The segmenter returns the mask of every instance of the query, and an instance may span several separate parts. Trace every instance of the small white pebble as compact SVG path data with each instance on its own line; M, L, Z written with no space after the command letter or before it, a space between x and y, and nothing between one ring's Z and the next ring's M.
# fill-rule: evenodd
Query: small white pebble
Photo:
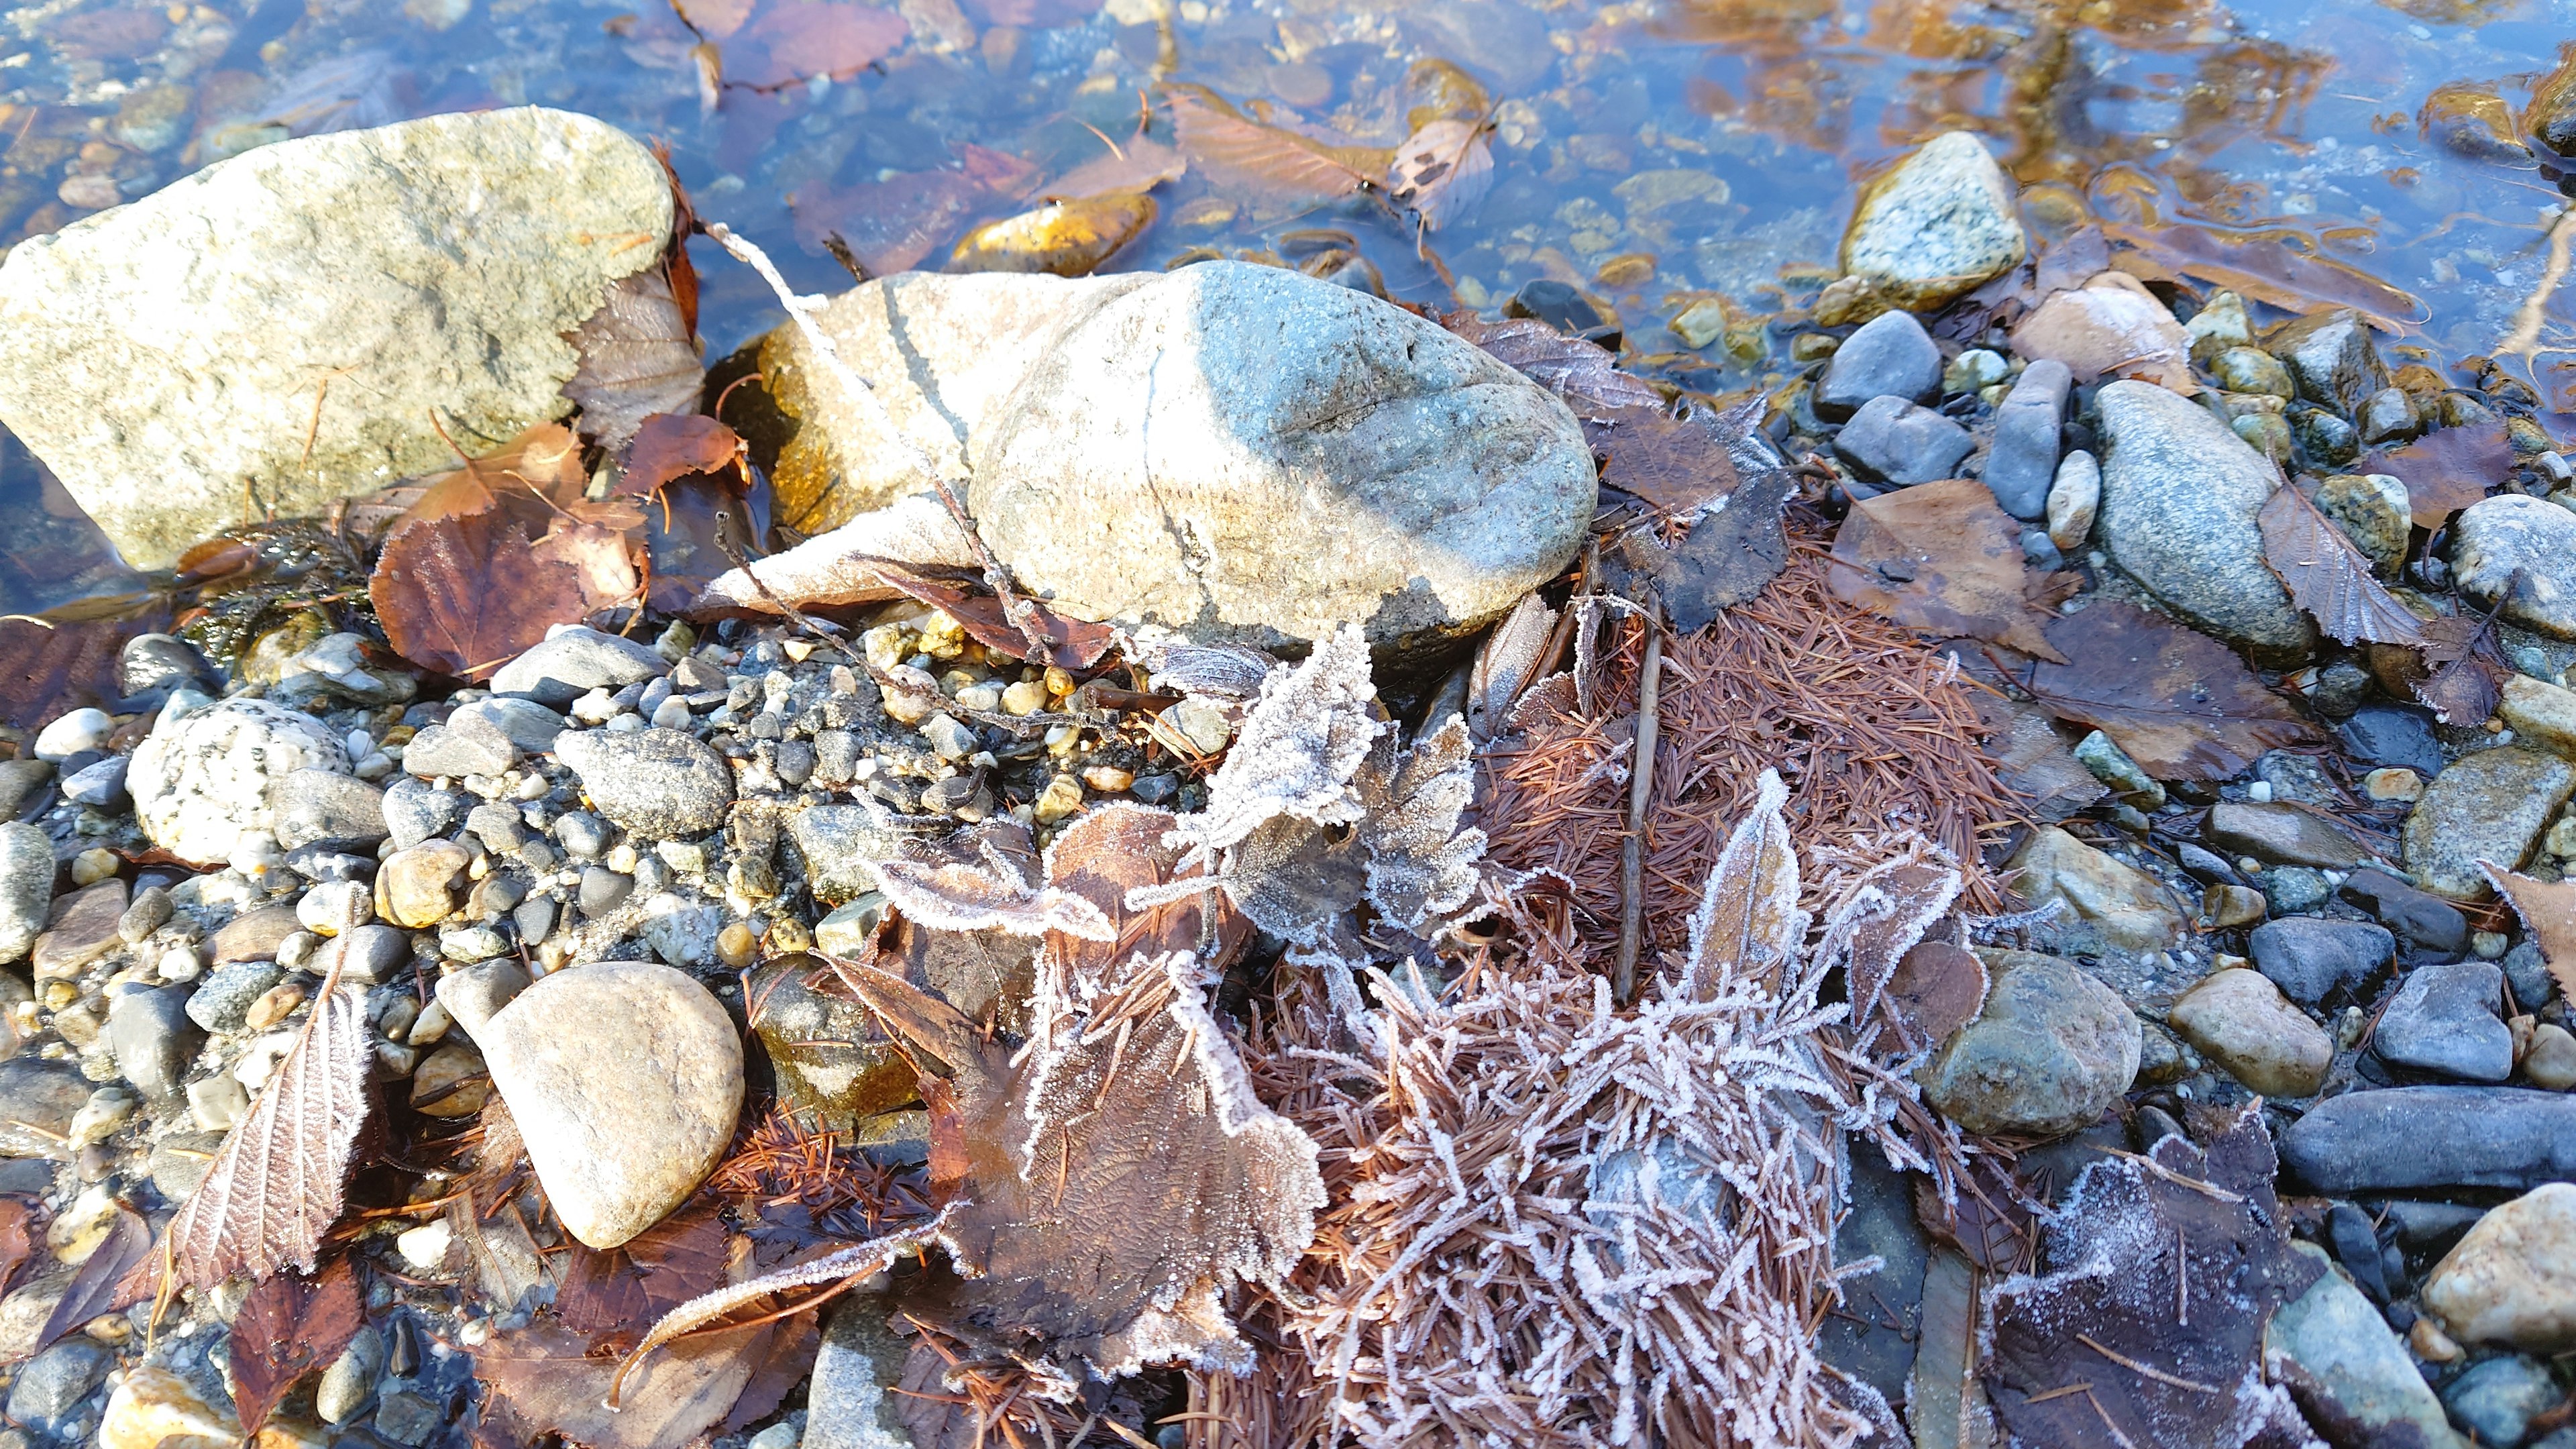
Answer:
M656 707L651 717L651 724L657 728L686 729L691 722L691 713L684 699L674 696L665 699Z
M443 1264L452 1243L453 1229L446 1220L440 1219L406 1230L396 1237L396 1247L407 1263L420 1270L434 1270ZM468 1334L482 1325L478 1319L465 1325ZM480 1339L468 1338L469 1343Z
M492 1328L487 1320L477 1319L466 1322L460 1327L457 1336L460 1342L469 1347L479 1347L489 1340L492 1335Z
M157 973L164 981L177 982L193 981L203 973L203 963L194 946L180 945L171 948L162 955L157 965Z
M2246 794L2248 800L2257 803L2270 803L2273 798L2273 788L2269 781L2256 781L2247 786Z
M347 752L353 760L362 759L375 750L375 740L364 729L353 729L345 736L344 743Z

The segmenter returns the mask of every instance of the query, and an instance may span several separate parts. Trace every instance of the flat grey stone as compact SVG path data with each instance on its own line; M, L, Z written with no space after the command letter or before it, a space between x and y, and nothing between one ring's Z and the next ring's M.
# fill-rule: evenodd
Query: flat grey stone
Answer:
M261 996L284 979L284 971L269 961L235 963L216 968L197 984L186 1000L186 1016L206 1031L216 1033L236 1033L245 1029L247 1011Z
M23 961L46 925L58 866L50 839L35 825L11 821L0 824L0 964Z
M2338 993L2351 1000L2366 1000L2370 983L2392 962L2396 939L2386 927L2373 923L2297 915L2265 922L2249 934L2249 953L2257 969L2276 983L2291 1000L2313 1008Z
M0 1063L0 1155L15 1157L67 1157L67 1136L73 1117L87 1101L94 1086L70 1063L23 1055Z
M273 787L271 800L275 838L288 851L314 845L336 848L372 847L388 836L383 791L373 784L341 772L307 769L291 773Z
M2001 506L2014 517L2035 521L2048 516L2050 491L2057 475L2065 411L2072 385L2072 371L2061 361L2042 359L2030 363L1996 412L1992 444L1982 477Z
M2507 1354L2472 1364L2443 1388L2443 1400L2457 1424L2474 1434L2479 1445L2505 1449L2517 1449L2526 1442L2532 1420L2558 1405L2564 1396L2546 1364L2522 1354Z
M124 990L110 1001L105 1036L123 1077L148 1097L169 1098L178 1094L203 1035L186 1011L192 988L184 986Z
M1891 311L1871 320L1845 338L1829 360L1813 394L1817 415L1828 420L1846 419L1861 406L1878 397L1891 396L1918 404L1933 399L1941 383L1942 361L1938 346L1910 313Z
M1956 476L1957 466L1975 446L1967 429L1932 410L1896 397L1881 397L1864 404L1834 438L1835 452L1870 478L1904 486Z
M447 114L270 144L182 176L144 198L31 239L0 267L0 419L25 440L136 567L168 567L185 548L229 525L256 520L240 480L264 479L258 503L286 516L319 515L330 501L454 466L433 416L471 420L478 437L504 438L565 413L578 358L568 337L599 309L611 283L654 264L673 220L668 180L646 147L607 122L547 109ZM316 414L316 378L336 377Z
M397 850L405 850L431 839L447 836L460 828L473 801L460 792L437 789L426 780L408 775L395 780L385 791L382 802L389 837Z
M815 806L798 813L790 823L790 839L801 856L814 898L828 905L838 905L883 887L875 866L883 861L898 858L910 833L889 810L871 799L862 798L853 803Z
M2495 608L2501 599L2502 617L2555 639L2576 639L2576 513L2546 500L2508 491L2473 503L2454 519L2451 562L2459 592L2483 609Z
M2349 417L2358 416L2371 396L2390 386L2390 376L2377 353L2370 325L2353 309L2337 309L2295 318L2272 333L2265 347L2281 361L2301 398Z
M2499 1083L2510 1077L2514 1062L2512 1034L2497 1016L2503 982L2501 969L2489 961L2423 964L2408 974L2382 1013L2372 1037L2373 1051L2393 1066L2465 1081Z
M63 778L60 788L65 799L73 803L106 809L124 802L127 792L126 781L131 762L128 756L113 756L86 766Z
M2290 803L2223 800L2210 807L2205 832L2215 844L2231 852L2275 864L2311 866L2320 869L2349 870L2369 862L2373 857L2341 826L2315 812Z
M2514 871L2526 862L2554 815L2576 789L2576 768L2556 755L2514 745L2482 750L2460 758L2429 784L2402 828L2405 866L2425 890L2453 900L2478 901L2492 896L2492 886L2478 864L2483 861Z
M2280 1150L2285 1167L2317 1193L2338 1196L2402 1193L2426 1189L2490 1188L2523 1191L2551 1181L2576 1181L2576 1095L2510 1087L2427 1085L2356 1091L2321 1101L2280 1133Z
M481 714L466 715L461 711L446 722L421 729L404 749L403 764L408 775L425 780L439 777L498 776L518 760L521 751L491 718Z
M2403 1444L2410 1429L2421 1449L2461 1449L2459 1437L2450 1427L2441 1404L2380 1312L2340 1271L2328 1266L2306 1292L2278 1309L2264 1331L2266 1358L2283 1363L2293 1393L2327 1404L2334 1422L2358 1427L2372 1443ZM2293 1243L2294 1249L2327 1261L2325 1252L2310 1243Z
M411 957L410 937L400 929L381 924L362 925L324 942L309 968L317 975L326 976L336 966L342 973L343 981L372 984L388 981Z
M567 731L556 740L556 757L578 775L585 793L602 814L623 828L651 841L706 833L721 825L734 799L734 777L725 759L693 736L671 729L648 728L634 731Z
M914 1442L898 1413L903 1400L898 1391L910 1345L888 1325L894 1307L880 1295L863 1292L853 1294L831 1310L808 1390L808 1412L800 1449L912 1449Z
M524 695L541 705L560 709L594 688L612 691L667 674L671 663L650 647L632 640L577 626L556 629L544 640L501 668L489 681L494 695Z
M459 706L450 717L451 724L459 717L472 717L492 724L523 754L533 755L549 752L555 738L567 725L561 714L533 700L505 695L496 695Z
M10 1421L54 1433L69 1415L83 1403L117 1362L114 1351L84 1336L76 1335L60 1340L20 1367L7 1396L6 1409Z

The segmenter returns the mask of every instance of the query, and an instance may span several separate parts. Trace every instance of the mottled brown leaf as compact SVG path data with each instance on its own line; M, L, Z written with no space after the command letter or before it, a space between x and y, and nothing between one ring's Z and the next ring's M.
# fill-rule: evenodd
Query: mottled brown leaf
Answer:
M716 419L702 414L658 413L641 420L616 491L628 496L649 497L680 477L697 473L743 474L747 450L743 441L732 429Z
M517 1444L528 1444L551 1432L588 1449L671 1449L692 1442L723 1424L769 1358L777 1337L796 1338L811 1329L777 1322L710 1332L676 1341L627 1373L614 1409L606 1404L621 1363L614 1355L591 1356L591 1336L545 1323L499 1335L474 1353L475 1374L488 1388L484 1415L506 1421Z
M613 453L624 449L648 416L686 413L697 407L704 371L698 343L690 330L688 309L675 291L670 269L655 264L610 285L601 307L570 336L578 358L577 372L561 389L581 410L582 431Z
M99 1316L118 1310L151 1295L138 1271L154 1259L154 1233L147 1221L135 1212L120 1206L104 1239L83 1263L36 1335L31 1352L38 1352Z
M1856 501L1836 537L1831 555L1842 565L1827 575L1834 596L1897 622L1941 636L1985 639L2042 659L2065 662L2042 633L2049 616L2031 607L2019 525L2005 514L1983 482L1945 479Z
M1502 731L1513 704L1530 685L1555 634L1559 615L1535 592L1524 598L1503 623L1496 625L1478 651L1470 675L1464 712L1479 741L1490 740Z
M1956 1178L1951 1199L1944 1203L1936 1180L1924 1174L1911 1178L1917 1220L1933 1240L1959 1252L1982 1271L2001 1278L2025 1269L2031 1254L2036 1204L2027 1188L1997 1158L1981 1155L1968 1160Z
M1895 1025L1906 1050L1918 1050L1941 1041L1949 1028L1928 1036L1917 1012L1905 1010L1920 987L1940 984L1925 975L1926 961L1909 974L1905 967L1916 952L1928 949L1923 936L1947 913L1964 885L1956 860L1931 840L1916 835L1902 840L1902 847L1852 880L1826 915L1822 957L1842 964L1856 1020L1886 1019ZM1984 978L1980 968L1968 1015L1982 1002Z
M1989 1291L1991 1357L1986 1378L1996 1412L2017 1440L2033 1444L2126 1444L2135 1449L2205 1449L2214 1444L2247 1444L2280 1414L2293 1426L2302 1423L2284 1390L2264 1381L2261 1340L2273 1312L2312 1284L2324 1267L2293 1249L2273 1187L2276 1161L2260 1102L2249 1104L2202 1149L2180 1135L2165 1136L2143 1157L2110 1158L2091 1163L2058 1211L2041 1221L2040 1273L2003 1281Z
M558 559L540 558L521 527L494 511L405 523L387 541L370 582L369 594L393 648L417 665L462 678L481 679L543 639L550 625L578 622L592 607L581 568Z
M2401 669L2417 698L2435 711L2442 722L2455 725L2475 724L2488 718L2500 704L2502 687L2511 674L2494 647L2490 620L2472 615L2453 615L2420 622L2421 664L2432 666L2429 674L2414 666Z
M1663 398L1642 381L1616 368L1616 355L1586 339L1569 336L1545 322L1528 318L1489 322L1464 312L1443 317L1441 325L1562 397L1587 422L1617 422L1623 409L1664 409Z
M2393 644L2414 644L2422 639L2420 621L2377 582L2370 561L2296 486L2283 482L2264 505L2258 517L2266 565L2282 579L2296 604L2312 616L2325 633L2347 645L2365 640Z
M1321 140L1285 127L1253 120L1204 86L1175 83L1165 86L1180 148L1201 171L1219 184L1256 192L1322 201L1350 195L1378 185L1393 161L1387 150Z
M1587 440L1603 461L1600 481L1667 513L1686 515L1732 494L1742 480L1716 425L1698 411L1679 416L1659 405L1618 409L1584 423Z
M2238 292L2243 297L2302 314L2330 306L2351 306L2365 313L2386 333L2400 334L2406 323L2422 322L2430 313L2421 300L2349 266L2305 251L2283 233L2225 236L2186 223L2167 221L2154 225L2104 224L2104 235L2133 253L2116 260L2123 269L2148 276L2186 277Z
M2479 864L2501 895L2509 902L2543 955L2545 964L2564 995L2576 1000L2576 882L2542 882L2482 860ZM2537 1003L2521 1002L2524 1011L2534 1009Z
M469 517L505 507L523 521L541 520L581 497L589 481L577 435L560 423L534 425L497 450L467 460L459 469L427 479L417 500L404 512L403 522Z
M1798 908L1799 863L1784 813L1788 791L1776 772L1766 769L1759 778L1754 806L1736 825L1711 870L1699 904L1689 920L1689 947L1681 986L1685 995L1700 996L1716 982L1740 976L1776 976L1803 944L1809 916Z
M1885 985L1883 1001L1890 1015L1902 1023L1912 1042L1920 1047L1936 1046L1977 1018L1991 984L1982 960L1972 950L1942 942L1921 942L1901 957Z
M787 1396L808 1379L815 1365L820 1344L820 1332L815 1313L800 1313L781 1321L771 1335L765 1353L755 1362L751 1373L716 1432L723 1434L738 1434L749 1425L774 1413Z
M1182 847L1168 839L1178 820L1168 811L1127 801L1112 801L1089 811L1065 827L1048 847L1044 859L1046 877L1054 888L1092 904L1109 924L1112 939L1100 940L1056 931L1046 937L1047 960L1058 970L1105 973L1121 956L1198 950L1211 969L1222 969L1251 937L1253 925L1214 891L1149 906L1130 906L1130 892L1171 883L1195 873L1179 867Z
M1439 118L1425 123L1397 148L1387 174L1386 187L1391 201L1418 214L1425 230L1435 230L1472 213L1492 186L1493 174L1490 134L1483 118Z
M821 74L843 81L895 51L909 34L909 26L898 10L852 0L763 0L749 24L736 32L724 45L724 69L729 81L759 90L774 90L805 82Z
M243 1428L255 1435L284 1394L301 1376L327 1367L338 1358L366 1321L354 1260L344 1252L311 1277L298 1273L279 1273L253 1285L232 1326L230 1367L234 1399Z
M1601 555L1604 579L1611 591L1641 602L1651 594L1659 599L1671 626L1687 634L1706 627L1723 611L1757 596L1788 566L1789 548L1781 513L1795 489L1795 478L1784 470L1774 469L1757 474L1728 496L1724 507L1702 514L1679 546L1667 550L1644 527L1625 530Z
M316 1002L295 1042L250 1111L228 1134L204 1180L170 1225L175 1275L184 1284L207 1290L237 1274L263 1279L290 1265L311 1271L323 1234L339 1216L352 1151L371 1105L367 1078L373 1059L362 988L335 986Z
M889 588L948 614L975 640L1016 659L1030 653L1030 642L1008 618L998 597L964 575L952 580L921 572L890 559L861 559ZM1052 649L1048 662L1069 669L1088 669L1104 655L1116 638L1113 630L1102 624L1068 618L1031 599L1027 601Z
M2454 513L2477 502L2511 475L2516 461L2502 419L2436 430L2415 441L2378 455L2361 465L2396 476L2406 484L2413 525L2429 530L2441 528Z
M730 1237L714 1201L700 1200L677 1211L618 1248L602 1253L575 1242L568 1244L555 1303L557 1316L565 1326L588 1335L623 1332L638 1341L653 1323L678 1305L724 1285Z
M582 596L585 613L634 598L640 583L634 565L635 541L627 532L595 523L558 518L530 550L537 564L569 569Z
M1178 147L1140 133L1117 143L1116 150L1099 155L1048 183L1039 194L1049 199L1067 199L1121 193L1145 193L1166 182L1178 180L1187 173L1187 158Z
M2046 638L2068 663L2039 662L2016 679L2051 716L2100 729L2154 777L2167 780L2223 780L2238 773L2266 750L2314 741L2317 731L2276 695L2225 645L2161 616L2120 601L2100 600L2075 614L2058 617L2046 627Z

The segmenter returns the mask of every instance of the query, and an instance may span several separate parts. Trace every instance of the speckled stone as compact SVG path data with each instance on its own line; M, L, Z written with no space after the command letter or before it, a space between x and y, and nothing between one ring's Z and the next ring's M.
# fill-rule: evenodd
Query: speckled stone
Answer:
M2576 766L2554 755L2517 745L2494 748L2461 757L2431 781L2403 828L2405 865L2425 890L2455 901L2482 901L2492 895L2492 886L2478 866L2481 859L2506 869L2520 869L2557 811L2576 789Z

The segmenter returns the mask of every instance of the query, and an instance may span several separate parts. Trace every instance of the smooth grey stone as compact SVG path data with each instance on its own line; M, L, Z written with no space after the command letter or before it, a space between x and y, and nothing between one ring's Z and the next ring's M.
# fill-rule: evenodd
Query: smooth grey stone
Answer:
M2321 1272L2305 1292L2277 1310L2264 1330L2265 1357L2291 1363L2304 1400L2321 1401L2329 1421L2358 1431L2356 1442L2377 1445L2413 1444L2422 1449L2460 1449L2439 1402L2402 1343L2370 1299L2337 1271ZM2294 1243L2294 1249L2323 1259L2324 1253L2312 1244Z
M904 842L913 834L887 808L872 799L863 798L852 803L815 806L798 813L791 822L789 838L802 858L811 890L818 902L838 906L864 893L883 889L876 865L901 855Z
M351 855L325 846L305 846L288 851L283 859L287 869L313 883L372 879L379 862L372 856Z
M54 1434L63 1420L83 1404L118 1360L114 1351L84 1336L76 1335L61 1339L20 1367L7 1396L6 1411L11 1421Z
M52 844L44 832L34 825L14 821L0 824L0 964L23 961L47 923L58 866Z
M1862 406L1834 438L1835 452L1868 477L1903 486L1956 476L1957 466L1973 448L1973 438L1964 427L1931 410L1896 397L1881 397Z
M2349 874L2337 891L2343 900L2369 912L2402 939L2423 950L2437 954L2456 954L2466 949L2469 938L2468 920L2456 906L2378 869L2362 869Z
M817 733L814 738L815 764L812 778L818 783L835 788L848 784L855 774L860 753L858 737L846 729L828 728Z
M459 706L450 717L450 723L460 717L472 717L491 724L523 754L534 755L550 752L555 739L567 726L562 714L532 700L504 695L496 695Z
M579 776L585 793L604 816L626 829L654 841L706 833L721 825L734 799L734 778L726 760L693 736L670 729L648 728L628 732L568 731L557 740L555 756Z
M2354 759L2368 766L2411 769L2428 782L2448 763L2435 733L2432 711L2412 704L2372 703L2359 707L2337 729L2337 735Z
M2501 606L2502 618L2556 639L2576 639L2576 513L2547 500L2507 491L2473 503L2454 519L2450 563L2459 593L2483 610Z
M493 802L475 806L468 812L465 828L495 854L506 854L515 851L529 835L520 810L512 805Z
M272 786L271 809L276 821L272 831L281 847L291 850L312 846L372 848L389 834L384 802L385 792L372 783L334 771L307 769L290 774Z
M1993 982L1979 1017L1946 1040L1919 1075L1925 1101L1968 1131L2058 1137L2091 1124L2129 1087L2138 1071L2143 1045L2139 1021L2115 991L2066 960L2026 951L1984 952Z
M2313 1008L2337 993L2351 1000L2365 1000L2371 983L2393 960L2396 939L2388 929L2377 924L2318 917L2298 916L2267 921L2249 934L2249 953L2257 968L2294 1001Z
M2531 855L2556 812L2576 790L2576 768L2558 756L2517 744L2482 750L2459 759L2428 785L2402 827L2405 866L2423 889L2456 900L2482 900L2493 892L2482 863L2518 871Z
M2353 425L2336 414L2319 409L2301 410L2294 406L2290 414L2292 434L2299 448L2310 460L2328 467L2341 467L2354 461L2360 454L2359 436Z
M416 1390L406 1388L390 1391L381 1396L372 1422L378 1436L397 1444L415 1446L426 1443L446 1421L440 1404Z
M1817 1351L1824 1362L1873 1386L1892 1404L1903 1404L1920 1334L1921 1302L1930 1245L1915 1212L1906 1174L1891 1168L1875 1145L1854 1143L1848 1151L1850 1210L1835 1230L1836 1260L1848 1264L1875 1257L1881 1264L1875 1271L1843 1280L1845 1301L1873 1311L1829 1315L1817 1331Z
M2375 446L2412 437L2421 430L2421 422L2412 397L2401 388L2391 386L2374 393L2363 405L2359 421L2363 441Z
M524 695L547 707L559 710L595 687L614 690L669 673L670 662L649 646L621 637L577 626L559 630L503 667L489 681L493 695Z
M327 1424L342 1424L357 1415L373 1397L387 1358L383 1334L372 1323L362 1324L339 1358L326 1370L317 1384L315 1398L317 1415Z
M117 668L118 691L130 698L158 689L210 684L219 676L189 643L170 634L150 633L129 639L120 652Z
M0 817L16 816L31 797L48 785L55 773L53 765L40 760L20 758L0 762Z
M445 723L424 728L404 748L403 765L406 772L416 778L496 776L507 770L520 756L519 748L488 717L459 712Z
M2071 370L2063 363L2049 358L2030 363L1996 412L1992 444L1982 477L2001 506L2013 516L2034 522L2047 516L2049 492L2056 479L2066 406L2072 387Z
M407 775L394 781L384 792L382 806L389 836L397 850L408 849L424 842L449 835L461 826L473 800L460 792L437 789L423 779Z
M2159 385L2122 379L2102 386L2095 405L2106 438L2097 536L2115 564L2188 623L2255 652L2262 662L2286 664L2309 656L2317 635L2266 562L2256 517L2278 482L2274 466L2215 416Z
M1864 280L1890 306L1930 312L2024 260L2030 244L2019 217L2018 186L1975 134L1952 130L1934 137L1870 185L1860 196L1840 249L1845 273Z
M156 884L144 886L136 891L118 924L118 935L129 945L141 942L157 931L173 917L174 907L168 888Z
M1937 345L1916 318L1904 311L1889 311L1861 326L1844 340L1829 359L1813 395L1817 416L1834 421L1846 419L1872 399L1888 396L1919 403L1933 399L1941 382L1942 359Z
M2371 396L2391 385L2389 374L2377 353L2370 326L2356 310L2345 308L2308 315L2285 324L2268 337L2265 348L2283 363L2304 400L2348 416L2358 414Z
M2486 960L2421 965L2408 974L2382 1013L2372 1038L2374 1051L2391 1065L2466 1081L2500 1083L2510 1076L2514 1062L2511 1032L2496 1015L2503 982L2501 968Z
M12 1157L64 1157L71 1119L87 1101L94 1087L72 1063L22 1055L0 1063L0 1153Z
M2322 1101L2279 1135L2283 1164L2316 1192L2336 1196L2409 1192L2424 1189L2488 1188L2521 1191L2552 1181L2576 1181L2576 1095L2510 1087L2427 1085L2356 1091Z
M2370 855L2339 825L2315 812L2290 803L2223 800L2210 807L2205 828L2206 837L2223 849L2270 863L2307 866L2327 870L2350 870L2371 861Z
M558 903L549 896L537 895L522 901L512 912L513 925L521 942L541 942L551 934L558 916Z
M2485 1449L2521 1449L2528 1437L2532 1420L2558 1405L2564 1395L2546 1365L2523 1354L2508 1354L2478 1362L2461 1371L2442 1391L2442 1400L2456 1423L2476 1436L2476 1442Z
M462 963L482 963L501 956L509 949L508 943L497 930L488 926L468 925L442 928L439 943L440 954L448 961Z
M186 1011L192 988L180 986L126 990L111 1000L105 1036L122 1075L147 1097L168 1098L178 1094L203 1035Z
M812 778L817 764L817 751L811 743L800 739L787 739L778 744L773 767L781 782L792 789L801 788Z
M74 803L103 809L115 806L126 798L126 777L131 764L130 756L118 755L90 764L67 776L60 783L64 798Z
M2331 813L2343 802L2336 784L2315 755L2276 749L2265 753L2256 760L2255 778L2270 786L2274 804L2306 805Z
M2502 960L2501 964L2517 1008L2523 1012L2537 1012L2559 994L2555 978L2548 968L2544 954L2536 943L2526 940L2515 945Z
M184 1132L165 1137L154 1143L147 1161L146 1171L157 1191L169 1202L182 1202L192 1195L211 1169L214 1158L226 1137L223 1132Z
M187 1017L208 1032L229 1034L245 1030L247 1010L265 993L284 979L285 972L269 961L239 962L215 968L200 982L186 1000Z
M583 870L578 889L577 901L584 917L593 918L609 913L624 903L635 888L633 877L594 865Z
M345 981L374 985L390 979L412 956L409 936L397 927L376 923L356 927L324 943L311 965L316 974L326 975L337 964Z
M490 1017L528 988L532 981L526 970L514 959L496 957L444 972L434 986L434 994L469 1036L476 1036Z
M581 860L595 860L609 850L611 838L608 828L599 818L584 811L571 811L558 818L553 827L555 837L569 855Z
M2387 1221L2395 1228L2399 1244L2412 1251L2434 1254L2445 1251L2485 1214L2486 1208L2472 1205L2399 1199L2381 1205Z

